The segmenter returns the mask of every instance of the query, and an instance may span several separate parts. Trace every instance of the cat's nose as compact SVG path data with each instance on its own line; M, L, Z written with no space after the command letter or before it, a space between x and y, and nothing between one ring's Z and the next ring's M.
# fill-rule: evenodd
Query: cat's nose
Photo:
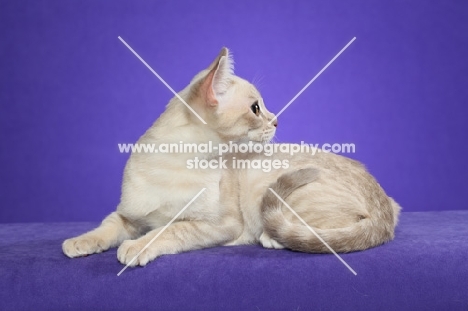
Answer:
M275 118L272 123L276 128L278 124L277 118Z

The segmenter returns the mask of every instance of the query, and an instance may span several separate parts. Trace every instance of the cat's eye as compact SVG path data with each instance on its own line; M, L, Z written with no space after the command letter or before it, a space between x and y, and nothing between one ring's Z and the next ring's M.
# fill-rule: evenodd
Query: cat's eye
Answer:
M259 116L260 112L260 108L258 104L258 101L255 101L254 104L251 105L251 109L254 114L258 116Z

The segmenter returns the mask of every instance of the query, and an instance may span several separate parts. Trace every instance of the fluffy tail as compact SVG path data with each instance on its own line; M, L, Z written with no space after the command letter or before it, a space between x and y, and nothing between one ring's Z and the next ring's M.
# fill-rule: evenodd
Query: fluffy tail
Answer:
M357 217L355 222L348 227L332 229L321 229L312 227L311 224L305 225L298 221L293 223L285 218L281 208L283 204L273 192L268 190L263 198L262 204L262 208L264 223L264 229L269 236L287 248L297 251L313 253L331 253L329 249L312 231L322 238L335 252L348 252L362 250L379 245L392 239L394 226L393 221L393 215L390 215L390 221L386 221L387 225L375 225L371 217ZM285 201L292 192L301 187L318 179L318 170L314 169L302 169L294 172L287 173L278 178L277 182L269 186ZM393 205L389 198L385 203Z

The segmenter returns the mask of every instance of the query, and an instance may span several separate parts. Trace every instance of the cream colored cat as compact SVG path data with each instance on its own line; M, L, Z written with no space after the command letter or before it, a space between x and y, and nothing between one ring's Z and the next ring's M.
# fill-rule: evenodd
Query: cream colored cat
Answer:
M259 243L268 248L285 248L306 252L330 252L327 248L290 212L268 188L270 187L279 195L337 252L347 252L367 249L393 239L400 208L383 190L362 165L353 160L329 153L287 155L283 153L273 155L274 159L286 160L289 166L267 172L260 169L231 169L233 158L250 160L271 158L257 153L223 155L228 161L228 169L187 169L187 161L196 157L200 159L218 158L218 153L133 153L125 166L121 199L116 211L105 218L99 227L80 236L64 241L63 252L71 258L101 252L118 245L117 258L123 264L128 264L167 223L202 189L207 188L131 265L145 265L159 256L215 246ZM207 70L201 71L179 95L207 122L206 126L176 97L170 101L165 111L139 140L139 144L192 143L204 143L211 141L215 145L231 141L265 143L273 138L277 124L273 114L266 109L260 94L253 85L233 74L232 60L228 50L224 48Z

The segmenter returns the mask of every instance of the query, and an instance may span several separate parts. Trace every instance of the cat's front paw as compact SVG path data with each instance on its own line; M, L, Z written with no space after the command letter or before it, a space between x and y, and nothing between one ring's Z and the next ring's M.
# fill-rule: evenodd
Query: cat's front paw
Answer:
M278 249L282 249L285 247L279 243L275 240L270 237L267 233L263 232L259 239L259 240L263 247L268 248Z
M134 267L138 265L144 266L151 261L155 259L157 255L151 247L147 247L144 251L145 245L144 241L136 240L127 240L122 243L118 249L117 253L117 257L120 263ZM139 254L142 249L143 251ZM137 259L135 257L138 255Z
M109 247L103 239L93 236L88 236L84 235L86 236L81 236L65 240L62 245L62 249L65 255L71 258L80 257L96 253L100 253L108 249Z

